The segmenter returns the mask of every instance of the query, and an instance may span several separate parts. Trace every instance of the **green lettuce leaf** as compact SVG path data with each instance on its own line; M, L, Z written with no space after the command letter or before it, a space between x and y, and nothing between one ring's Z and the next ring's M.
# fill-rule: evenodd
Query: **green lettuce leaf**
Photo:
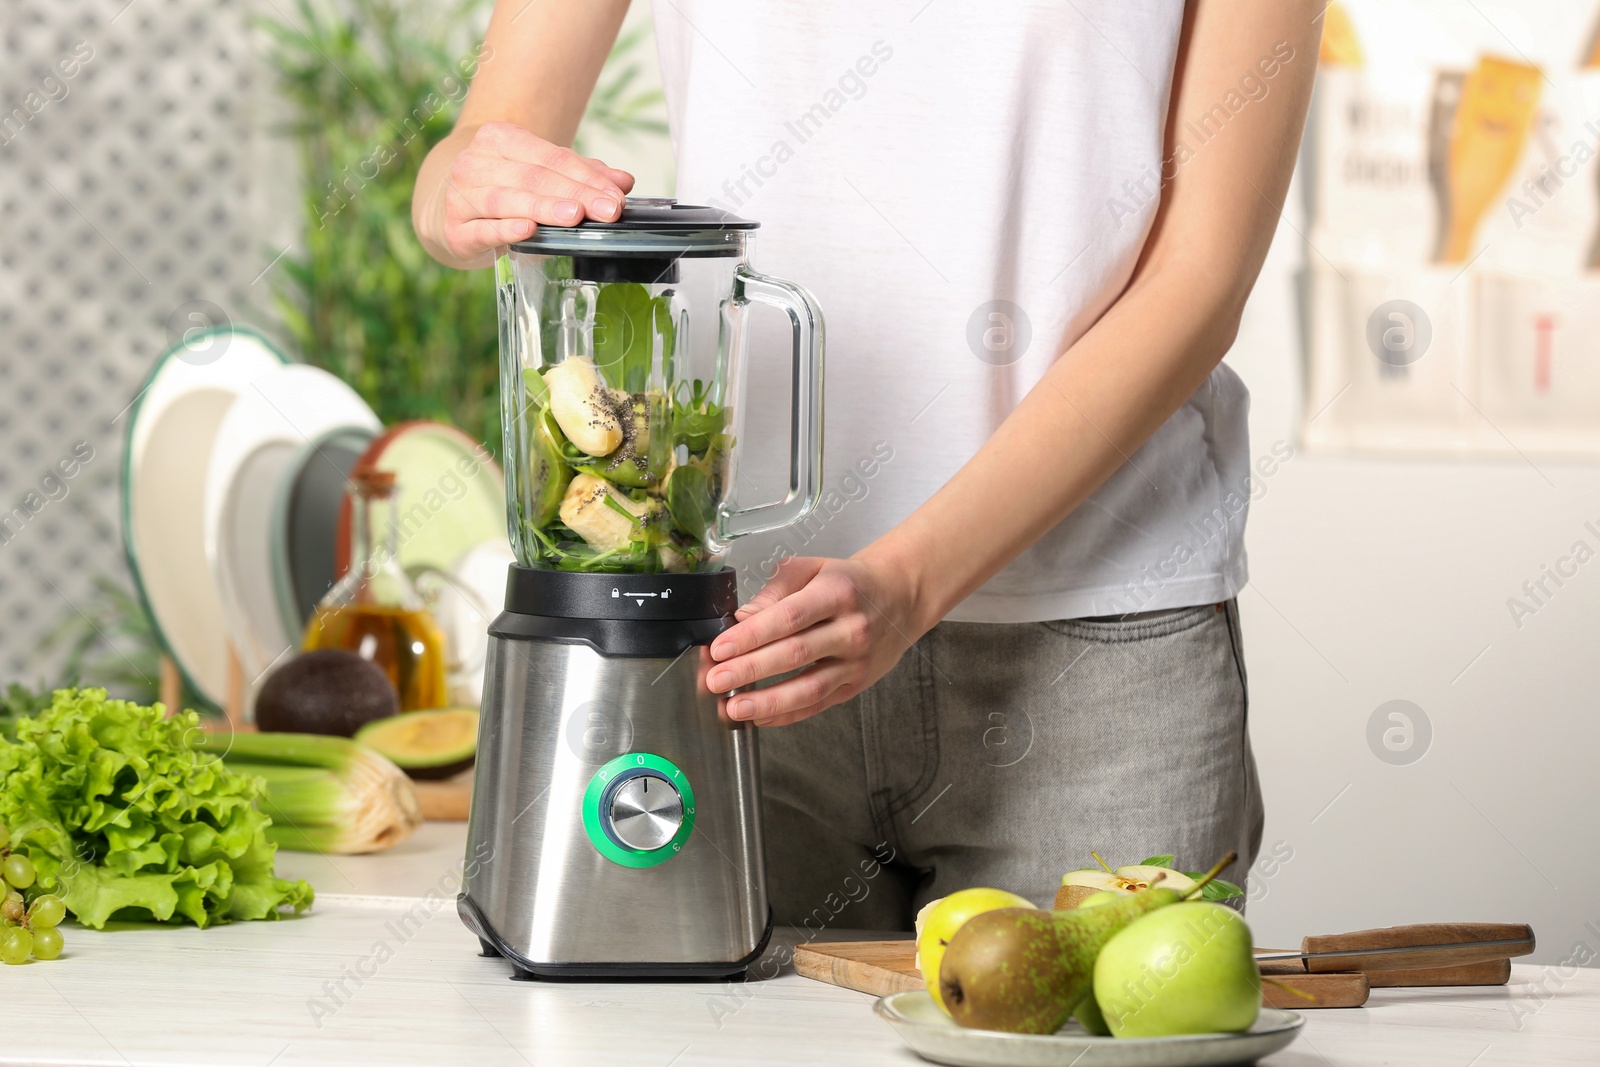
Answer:
M27 854L35 865L40 889L59 893L78 922L98 929L113 920L188 922L201 926L238 919L278 918L283 908L306 909L314 899L310 884L279 879L274 874L275 847L264 836L271 820L256 806L265 789L260 779L230 771L215 757L194 751L190 741L200 736L199 718L192 710L166 719L161 708L109 699L104 689L57 690L49 707L14 724L14 740L0 739L0 821L10 829L13 849Z

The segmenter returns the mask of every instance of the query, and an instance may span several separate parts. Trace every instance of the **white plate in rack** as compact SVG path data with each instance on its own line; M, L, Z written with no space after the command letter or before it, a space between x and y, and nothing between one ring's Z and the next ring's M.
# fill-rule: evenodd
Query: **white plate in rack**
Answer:
M273 546L273 513L282 481L294 473L294 461L303 447L333 430L349 427L378 432L380 421L352 388L324 369L292 363L257 377L230 407L218 430L209 463L204 502L205 558L222 607L223 623L244 674L246 714L253 703L251 697L268 669L299 644L300 632L286 627L278 602Z
M210 459L220 425L237 398L259 377L282 367L288 359L263 336L244 327L230 326L190 334L159 356L126 415L122 477L122 530L125 555L136 590L160 642L193 690L220 708L226 700L227 648L220 597L205 564L205 488Z

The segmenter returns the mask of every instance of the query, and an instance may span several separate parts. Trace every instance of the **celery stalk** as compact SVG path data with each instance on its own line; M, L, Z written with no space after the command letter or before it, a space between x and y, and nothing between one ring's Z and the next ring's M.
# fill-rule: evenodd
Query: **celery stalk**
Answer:
M299 734L267 733L204 736L194 747L221 757L229 769L261 778L267 787L260 809L272 819L267 839L285 849L346 854L381 851L407 838L421 822L420 805L410 778L384 756L349 739Z

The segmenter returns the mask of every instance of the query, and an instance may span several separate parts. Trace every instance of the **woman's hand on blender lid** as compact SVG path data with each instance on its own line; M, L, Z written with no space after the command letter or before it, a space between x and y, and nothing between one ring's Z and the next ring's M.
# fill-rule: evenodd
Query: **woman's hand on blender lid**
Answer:
M574 226L586 218L604 222L619 218L626 193L633 189L634 176L551 142L511 122L488 122L478 128L450 166L445 192L442 242L450 254L464 261L475 260L496 247L531 236L537 225Z

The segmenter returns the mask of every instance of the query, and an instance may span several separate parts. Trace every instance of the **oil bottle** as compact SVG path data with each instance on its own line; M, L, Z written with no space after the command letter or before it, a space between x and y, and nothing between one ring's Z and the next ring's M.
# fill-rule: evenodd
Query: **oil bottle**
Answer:
M395 687L402 711L438 708L448 704L445 639L422 598L397 561L397 517L395 507L381 508L387 517L381 537L376 529L378 503L394 500L395 474L366 465L351 472L352 510L350 568L317 605L306 628L303 649L338 648L353 651L382 669Z

